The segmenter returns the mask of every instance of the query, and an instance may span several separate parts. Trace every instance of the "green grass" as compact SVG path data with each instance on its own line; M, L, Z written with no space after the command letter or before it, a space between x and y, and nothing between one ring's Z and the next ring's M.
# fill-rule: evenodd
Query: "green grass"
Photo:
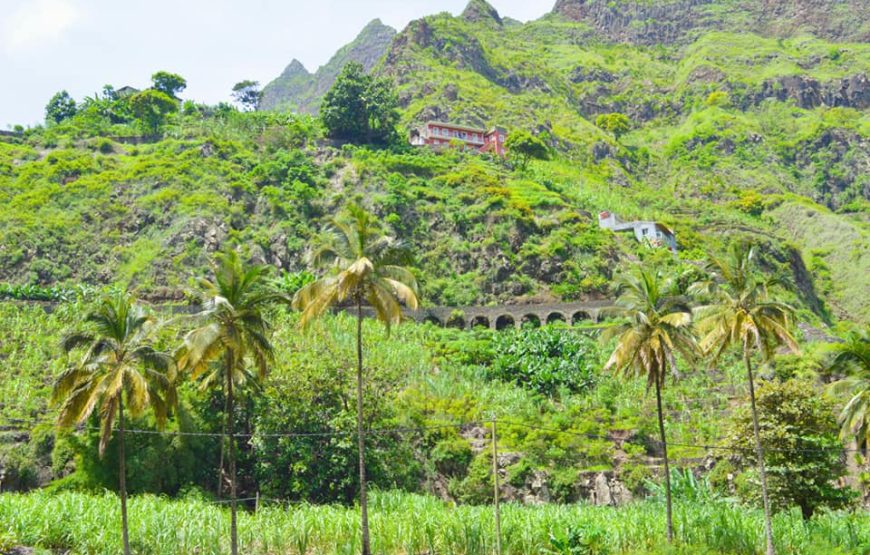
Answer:
M703 504L676 503L675 507L676 545L665 544L664 505L650 501L615 508L583 505L502 506L502 552L506 555L529 555L553 553L550 537L571 529L598 534L607 553L656 554L744 554L761 553L763 545L762 512L722 502ZM449 553L456 555L491 554L494 546L494 518L491 506L454 506L431 497L394 492L374 492L370 507L373 550L379 554ZM117 496L73 493L50 494L40 492L23 495L0 494L0 528L20 544L93 555L116 553L120 544L120 511ZM358 511L354 508L335 505L294 505L286 508L266 503L256 512L241 512L239 523L240 551L249 555L284 554L351 554L358 550ZM134 496L129 502L130 533L134 551L142 555L220 554L228 552L229 511L224 508L197 498L170 500L152 496ZM794 511L776 515L774 520L775 540L782 554L862 554L870 541L870 516L866 513L826 513L806 522Z

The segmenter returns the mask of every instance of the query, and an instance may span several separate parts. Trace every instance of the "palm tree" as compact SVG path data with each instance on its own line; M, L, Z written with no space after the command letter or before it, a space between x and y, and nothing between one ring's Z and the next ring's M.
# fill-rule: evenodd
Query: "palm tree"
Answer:
M712 257L710 265L712 280L695 288L699 291L705 289L712 297L711 303L698 309L700 319L697 325L704 335L701 341L702 349L716 360L734 343L741 347L748 380L755 441L755 448L765 514L765 530L768 555L775 555L763 449L761 442L756 405L752 359L753 353L757 351L764 361L770 361L777 347L784 345L794 352L798 352L798 345L788 329L795 310L785 304L770 299L770 287L777 282L761 277L755 267L755 249L747 243L736 242L725 258Z
M174 366L171 356L154 350L152 342L156 321L126 295L120 294L102 300L97 309L87 315L85 321L88 325L86 330L69 333L62 339L62 348L68 353L84 347L83 356L77 364L72 365L58 377L54 384L51 402L60 404L58 426L65 427L81 424L98 408L101 424L99 454L102 458L111 436L116 416L118 421L119 484L121 505L123 546L125 555L130 554L127 514L125 443L125 403L129 413L134 416L141 414L149 406L153 408L159 428L163 426L174 399L171 385L174 380Z
M859 447L870 445L870 324L863 329L849 333L845 342L836 344L831 347L831 356L826 369L833 374L844 376L829 386L828 392L838 397L844 396L849 398L839 416L841 427L841 438L853 438Z
M624 318L623 322L606 330L604 338L617 337L617 344L605 366L605 370L613 369L626 375L646 377L648 388L655 385L659 429L664 455L666 503L667 507L667 541L673 541L673 528L670 474L661 395L668 370L676 374L676 352L689 360L695 360L698 349L692 326L691 310L686 297L673 294L675 282L639 268L635 275L625 276L621 281L623 292L617 301L617 310Z
M200 280L203 309L192 317L199 326L187 333L177 355L179 368L190 372L193 379L199 379L202 388L221 387L225 398L225 430L229 463L231 520L231 547L233 555L238 554L236 490L236 468L234 426L235 395L238 388L265 378L269 365L274 360L273 347L268 336L270 329L264 310L270 305L285 298L266 286L264 266L245 267L236 252L230 251L215 256L214 281ZM253 374L248 367L249 363L255 370Z
M351 303L356 309L357 320L356 333L357 369L357 428L359 463L361 522L363 555L370 555L365 457L365 432L363 418L363 365L362 332L363 305L367 304L389 332L390 326L401 321L402 313L401 302L413 310L417 308L417 283L411 272L399 265L405 252L402 244L391 237L382 234L380 227L369 213L355 205L350 205L345 216L334 220L324 244L312 252L311 260L313 264L327 271L327 275L307 285L298 291L293 300L293 307L302 311L300 325L306 326L330 308L343 303Z

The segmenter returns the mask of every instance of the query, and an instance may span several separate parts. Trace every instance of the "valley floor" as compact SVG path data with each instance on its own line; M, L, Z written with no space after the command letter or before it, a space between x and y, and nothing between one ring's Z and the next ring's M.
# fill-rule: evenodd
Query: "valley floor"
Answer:
M640 502L617 508L576 505L521 506L510 504L502 506L502 552L507 555L598 553L653 554L750 554L763 552L762 512L720 500L703 502L678 502L675 506L676 546L668 547L665 540L664 505L655 501ZM115 494L51 493L42 491L25 494L0 494L0 552L21 545L73 554L114 554L120 544L120 507ZM373 550L380 554L491 554L494 550L494 518L491 506L454 506L432 497L396 492L375 492L371 507ZM240 513L240 552L251 555L286 554L352 554L358 551L358 513L354 508L335 505L294 505L287 507L263 503L258 511ZM146 495L132 497L129 506L133 552L159 555L216 554L228 552L229 514L226 506L193 497L174 500ZM864 554L870 542L870 512L824 512L805 522L797 509L774 517L775 540L781 554Z

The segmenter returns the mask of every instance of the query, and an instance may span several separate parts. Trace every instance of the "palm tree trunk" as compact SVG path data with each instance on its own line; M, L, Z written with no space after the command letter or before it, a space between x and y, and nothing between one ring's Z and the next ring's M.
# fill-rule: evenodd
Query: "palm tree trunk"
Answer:
M751 411L753 422L755 446L759 474L762 490L762 496L765 520L766 551L767 555L776 555L773 539L772 526L765 467L764 460L764 454L760 438L760 431L757 413L752 367L749 354L748 346L744 343L744 360L748 376L751 407Z
M362 555L371 555L369 535L366 471L365 466L365 442L363 412L363 364L362 341L362 298L357 295L357 422L359 462L360 496L362 542Z
M667 537L669 543L673 541L673 528L672 505L669 462L668 458L666 437L665 433L661 395L661 385L658 377L655 378L656 388L656 396L659 428L661 441L663 446L664 466L665 481L666 501Z
M234 439L234 413L232 368L233 364L233 353L228 349L226 357L227 395L227 411L226 416L227 420L226 425L228 438L227 453L229 458L231 523L231 551L232 555L238 555L237 520L237 515L236 498L237 494L236 485L236 463Z
M118 411L119 415L119 484L121 504L122 530L124 553L126 555L130 555L129 537L128 530L127 505L126 478L125 443L125 429L123 407L123 393L119 397Z
M220 452L216 493L217 497L220 498L222 493L222 486L224 466L225 446L225 437L220 437ZM225 399L224 415L228 414L229 410L229 396L226 394ZM224 435L228 437L229 431L225 421Z

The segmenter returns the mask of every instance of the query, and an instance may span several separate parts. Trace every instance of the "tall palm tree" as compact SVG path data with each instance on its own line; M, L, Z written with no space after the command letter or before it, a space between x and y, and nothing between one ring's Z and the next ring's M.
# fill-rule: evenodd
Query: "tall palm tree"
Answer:
M658 422L664 457L668 541L673 541L673 528L670 474L661 395L668 371L676 373L676 352L689 360L694 360L699 349L693 331L691 310L687 298L673 294L675 282L639 268L634 275L627 275L620 280L623 292L616 302L618 313L625 319L620 323L606 330L603 338L618 337L616 346L605 366L605 370L613 369L626 375L646 377L648 388L655 386Z
M140 415L147 407L152 407L161 428L175 399L171 385L174 380L174 365L171 357L154 349L152 341L157 322L126 295L120 294L102 300L98 307L85 317L86 329L66 334L62 341L62 348L68 353L81 348L84 352L78 363L72 365L58 377L54 384L51 402L60 404L58 423L62 428L82 423L98 408L101 425L99 452L101 458L111 438L116 416L118 421L119 486L121 506L123 546L125 555L130 555L127 509L125 444L125 403L130 415Z
M853 438L859 447L870 445L870 324L861 330L850 333L845 342L836 344L831 347L831 357L827 365L828 371L843 377L830 385L828 391L832 395L839 397L844 396L849 398L839 416L841 427L840 435L843 439Z
M765 516L765 532L768 555L775 555L763 448L761 444L756 404L752 358L755 352L759 353L763 361L769 361L778 347L784 345L793 352L799 352L798 344L788 329L795 310L788 305L771 299L770 289L776 282L760 275L755 266L755 248L746 242L735 242L725 258L711 257L710 267L712 280L699 286L696 290L705 289L707 294L711 296L711 303L698 309L699 317L698 326L704 336L701 341L702 349L716 360L732 345L740 345L747 374L755 439L755 448Z
M221 387L225 398L225 424L230 481L231 533L232 555L238 554L236 464L234 426L235 397L237 389L264 379L274 358L273 347L269 338L270 326L265 313L267 307L284 299L282 295L268 288L263 266L245 266L235 251L229 251L215 256L214 281L201 279L200 284L203 301L202 310L191 318L199 325L187 333L177 355L179 369L189 372L194 380L200 380L201 388Z
M335 219L323 244L312 251L311 262L327 272L325 276L307 285L298 291L293 300L293 307L302 311L301 325L306 326L330 308L347 302L356 308L357 321L356 332L357 370L357 428L359 463L361 522L363 555L370 555L365 457L365 430L363 418L363 391L364 385L362 335L363 304L369 306L379 320L385 324L388 334L391 325L400 323L402 315L401 302L412 309L417 309L417 283L411 272L399 265L406 251L401 243L383 233L373 216L358 206L350 205L344 217Z

